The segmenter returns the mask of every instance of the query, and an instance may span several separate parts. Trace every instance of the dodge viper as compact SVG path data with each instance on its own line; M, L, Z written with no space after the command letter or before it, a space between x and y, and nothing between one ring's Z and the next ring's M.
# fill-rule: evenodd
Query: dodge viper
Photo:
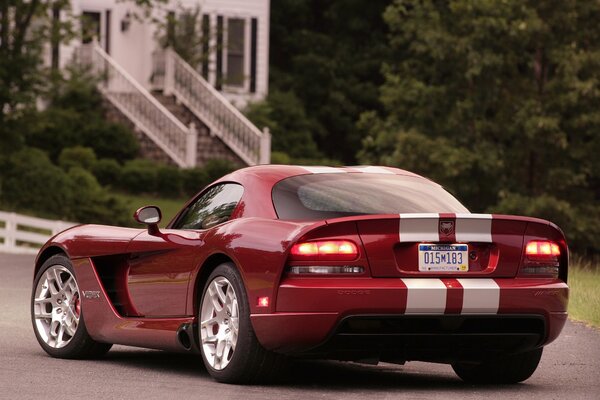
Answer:
M31 303L32 328L41 347L51 356L63 358L88 358L101 356L116 344L199 354L210 375L220 382L247 383L271 378L289 358L316 358L372 363L384 362L401 364L414 360L451 364L458 376L468 382L518 383L530 377L538 366L544 346L556 339L567 320L568 284L568 248L562 231L550 221L527 217L470 213L454 196L429 179L400 169L371 166L343 167L310 167L266 165L237 170L211 184L189 201L165 228L158 228L162 212L155 206L141 207L134 216L144 229L82 224L55 235L42 248L36 258Z

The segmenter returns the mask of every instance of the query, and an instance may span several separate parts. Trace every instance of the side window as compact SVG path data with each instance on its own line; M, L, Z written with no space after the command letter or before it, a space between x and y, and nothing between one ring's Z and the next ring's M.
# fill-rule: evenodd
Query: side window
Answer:
M243 186L236 184L221 184L212 187L192 204L179 219L174 227L176 229L206 229L227 221L231 215L241 198L243 193Z

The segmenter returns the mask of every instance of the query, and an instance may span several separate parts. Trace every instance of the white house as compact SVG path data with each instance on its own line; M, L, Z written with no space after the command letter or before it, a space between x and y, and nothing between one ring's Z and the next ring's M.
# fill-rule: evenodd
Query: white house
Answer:
M203 65L200 71L208 81L236 105L243 106L249 101L263 99L268 92L269 30L270 0L172 0L154 11L152 17L165 20L167 12L179 13L182 9L193 9L198 6L202 14L201 30L209 35L210 49L219 49L210 51L208 65ZM140 18L144 13L132 1L114 0L72 0L72 11L74 15L81 15L96 25L96 35L103 49L140 83L149 88L152 74L152 55L159 45L156 36L157 24L152 22L150 18ZM60 48L60 62L62 66L69 61L73 48L73 44Z
M48 61L62 67L76 59L83 60L104 78L98 86L106 99L133 124L137 130L170 161L182 167L201 165L208 159L224 155L240 164L268 163L270 158L270 136L268 132L259 130L234 107L242 108L249 102L263 99L268 93L269 29L270 0L170 0L153 8L149 16L131 0L72 0L70 12L75 16L82 16L81 37L50 52ZM192 67L174 53L159 44L160 25L165 25L169 15L176 18L185 10L195 10L200 8L199 29L207 38L200 51L208 56L198 66ZM173 104L186 108L181 111L173 109Z

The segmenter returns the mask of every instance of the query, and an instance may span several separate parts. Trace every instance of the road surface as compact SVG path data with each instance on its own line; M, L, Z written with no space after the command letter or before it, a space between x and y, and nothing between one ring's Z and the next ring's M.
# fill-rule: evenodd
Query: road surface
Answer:
M510 386L476 386L465 384L455 376L450 366L414 362L401 366L386 364L371 366L338 362L300 362L293 364L281 382L268 386L242 386L218 384L209 377L198 357L115 345L103 360L87 361L62 360L50 358L42 351L35 339L31 326L29 312L33 256L0 254L0 399L31 399L35 398L64 399L216 399L266 400L307 399L438 399L477 399L486 397L518 399L600 399L600 331L586 327L578 323L569 322L559 339L547 348L536 373L526 383Z

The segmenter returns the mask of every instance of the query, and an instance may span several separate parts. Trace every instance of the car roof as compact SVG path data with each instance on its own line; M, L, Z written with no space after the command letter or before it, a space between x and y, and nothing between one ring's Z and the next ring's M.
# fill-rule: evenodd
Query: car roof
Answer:
M380 174L389 174L411 176L426 179L419 175L399 168L384 166L363 165L355 166L341 166L337 167L327 166L308 166L286 165L277 165L271 164L269 165L261 165L248 167L237 170L225 176L218 180L223 182L228 181L241 182L258 179L272 185L283 179L295 176L311 174L340 173L357 173Z

